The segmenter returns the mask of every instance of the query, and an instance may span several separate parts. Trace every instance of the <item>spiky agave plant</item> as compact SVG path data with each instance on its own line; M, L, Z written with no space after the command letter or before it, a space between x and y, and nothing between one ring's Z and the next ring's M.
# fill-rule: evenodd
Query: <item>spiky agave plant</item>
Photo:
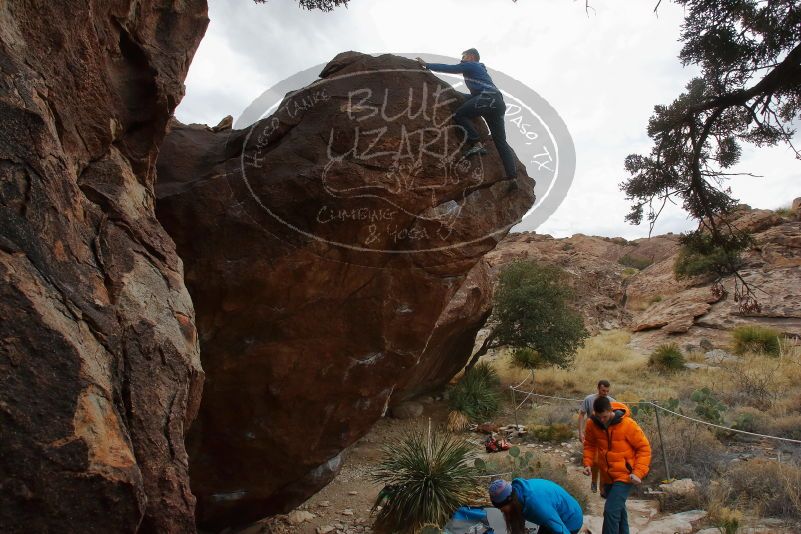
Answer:
M492 366L484 362L480 362L463 376L461 380L449 391L449 403L451 410L458 411L464 414L471 420L477 422L484 422L496 415L500 407L500 394L499 390L500 380L496 371Z
M469 443L456 437L435 431L426 432L418 430L409 433L398 443L384 448L383 456L373 477L376 481L385 485L374 504L373 511L378 510L374 525L377 530L385 532L415 532L426 524L444 525L458 507L475 501L481 494L478 484L478 470L473 466L474 454Z

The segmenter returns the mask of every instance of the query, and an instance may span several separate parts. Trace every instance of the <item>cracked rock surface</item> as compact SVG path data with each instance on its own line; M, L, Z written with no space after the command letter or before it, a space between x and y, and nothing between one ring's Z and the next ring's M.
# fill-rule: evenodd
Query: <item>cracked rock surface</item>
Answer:
M3 2L0 11L0 357L0 531L13 532L193 532L195 500L190 490L184 435L198 408L203 380L192 306L174 244L154 216L153 196L156 156L168 119L183 94L183 78L207 23L205 0L188 0L179 4L162 0L116 1L104 2L59 1Z

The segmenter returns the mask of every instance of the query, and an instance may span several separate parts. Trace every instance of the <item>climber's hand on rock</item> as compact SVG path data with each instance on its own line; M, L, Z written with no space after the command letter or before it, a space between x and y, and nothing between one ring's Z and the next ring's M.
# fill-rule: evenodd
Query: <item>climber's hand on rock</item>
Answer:
M424 67L426 66L426 62L421 58L419 57L415 57L416 61L422 66Z

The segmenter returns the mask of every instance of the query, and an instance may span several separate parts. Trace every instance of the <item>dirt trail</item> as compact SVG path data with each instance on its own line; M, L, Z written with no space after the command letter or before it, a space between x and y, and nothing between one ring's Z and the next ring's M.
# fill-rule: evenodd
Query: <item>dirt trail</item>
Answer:
M368 434L352 446L345 455L342 470L332 482L295 511L296 520L300 520L301 512L308 512L314 515L297 524L291 522L291 515L275 517L263 520L243 530L233 531L239 534L284 533L311 534L323 533L334 534L359 534L372 532L370 510L381 488L371 480L371 473L382 455L382 448L396 442L407 432L415 428L427 428L429 419L434 427L443 425L447 415L446 402L439 401L424 405L424 414L415 420L381 419ZM520 445L525 449L533 451L536 457L558 463L568 463L568 475L589 486L589 480L581 472L577 459L580 453L577 440L570 443ZM494 458L506 453L487 454L483 452L483 436L475 433L463 433L464 437L475 444L480 456L484 458ZM588 512L592 515L602 515L603 501L599 496L591 494ZM497 420L504 422L511 417L503 413Z

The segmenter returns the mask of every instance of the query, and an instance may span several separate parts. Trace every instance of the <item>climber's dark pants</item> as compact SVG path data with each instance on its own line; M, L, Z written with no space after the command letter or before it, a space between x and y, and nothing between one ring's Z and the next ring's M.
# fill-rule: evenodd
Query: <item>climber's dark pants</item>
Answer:
M626 507L626 501L632 488L631 484L616 481L610 485L606 485L606 501L604 509L604 518L602 530L602 534L629 534L629 528Z
M468 143L472 144L480 140L480 136L473 125L471 119L479 116L483 117L489 128L494 143L497 149L503 164L506 177L516 177L516 162L514 154L506 139L504 116L507 108L500 92L483 91L464 102L457 110L454 115L455 122L465 129Z

